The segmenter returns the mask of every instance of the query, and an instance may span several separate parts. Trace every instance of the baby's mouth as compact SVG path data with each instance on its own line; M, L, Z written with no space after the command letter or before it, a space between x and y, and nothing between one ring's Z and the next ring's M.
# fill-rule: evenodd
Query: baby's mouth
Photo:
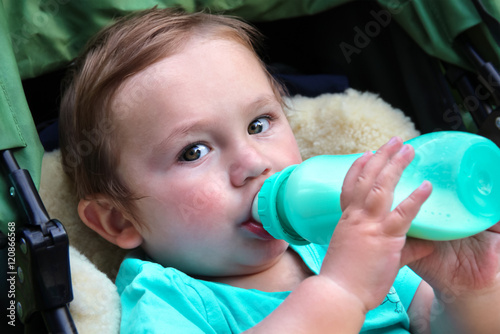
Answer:
M250 232L254 234L261 239L266 240L274 240L275 238L265 230L262 224L258 222L252 217L249 218L249 219L242 224L242 227Z

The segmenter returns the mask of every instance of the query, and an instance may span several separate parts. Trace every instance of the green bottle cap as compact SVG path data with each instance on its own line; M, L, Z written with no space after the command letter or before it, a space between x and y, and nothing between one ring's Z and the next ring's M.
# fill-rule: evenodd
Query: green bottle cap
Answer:
M279 197L278 193L283 182L287 180L289 176L298 165L292 165L287 167L280 172L274 174L265 181L261 189L254 200L252 208L253 217L262 223L264 228L276 239L282 239L290 243L297 245L303 245L310 243L294 232L285 217L280 217L278 213L278 207L277 198Z

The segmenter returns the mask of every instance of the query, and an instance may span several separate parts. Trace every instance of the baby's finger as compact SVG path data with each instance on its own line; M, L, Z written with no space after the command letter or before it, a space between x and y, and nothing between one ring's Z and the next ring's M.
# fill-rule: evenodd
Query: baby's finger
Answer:
M394 136L389 142L384 145L374 154L370 155L368 160L359 165L349 177L348 182L353 185L350 191L356 196L348 197L351 200L357 201L360 205L364 206L366 197L373 185L373 183L380 171L387 163L391 156L398 152L402 144L402 140Z
M351 200L355 194L354 188L359 177L359 175L363 169L365 165L373 154L371 151L367 151L352 164L345 177L343 183L341 195L341 207L343 211L346 206Z
M386 227L386 233L393 235L405 235L410 227L412 221L418 213L421 207L430 195L432 191L432 185L429 181L425 181L415 190L392 211Z
M379 172L383 169L388 160L395 154L399 151L403 144L401 138L397 137L393 137L390 141L383 145L377 150L372 158L366 163L364 168L362 172L362 176L367 180L373 181L377 176Z
M404 170L414 158L414 149L409 145L404 145L400 150L389 159L380 171L373 183L372 187L367 195L365 208L368 210L381 211L391 209L394 190L401 177Z

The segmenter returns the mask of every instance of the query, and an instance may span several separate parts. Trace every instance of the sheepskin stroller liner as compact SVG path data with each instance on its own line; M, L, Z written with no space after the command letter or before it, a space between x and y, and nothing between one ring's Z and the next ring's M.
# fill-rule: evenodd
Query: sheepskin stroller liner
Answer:
M499 76L493 65L498 66L499 55L480 54L465 36L460 36L465 67L457 66L427 55L392 18L396 14L372 1L354 1L314 15L267 21L251 20L268 38L267 60L292 92L312 96L324 92L342 91L346 85L357 89L377 92L385 100L408 113L422 133L438 130L471 130L486 136L499 144L499 132L497 120L499 116ZM76 332L66 305L71 301L71 289L67 250L67 239L61 224L48 216L36 192L36 185L39 181L38 164L42 153L37 133L41 136L45 146L54 145L44 138L53 131L54 114L46 110L57 110L59 87L64 68L30 78L17 74L15 60L3 61L6 56L2 51L2 73L8 73L0 79L5 92L4 83L12 84L21 77L29 106L28 110L23 94L23 86L14 85L15 97L9 95L14 111L28 113L33 124L21 125L23 144L10 143L2 148L2 176L7 186L2 188L3 195L17 213L15 220L25 227L32 227L43 232L51 231L50 238L61 242L59 247L44 245L60 258L54 262L62 276L49 279L63 294L33 292L59 300L53 304L41 302L33 306L32 317L25 318L27 332L40 332L39 326L46 326L48 332ZM5 270L7 286L1 298L5 305L9 305L7 275L14 273L17 281L15 291L20 292L29 275L46 278L43 268L37 268L38 273L28 269L33 259L27 259L23 265L21 255L25 246L20 228L16 225L16 270ZM497 19L484 8L481 2L472 0L494 40L500 30ZM40 86L50 93L49 103L40 100L41 95L47 101L46 93L40 94ZM8 265L8 231L3 254ZM468 123L461 108L467 108L472 121ZM16 331L24 331L18 317ZM455 87L462 97L457 97L449 86ZM14 329L3 324L9 334ZM340 78L332 79L332 74L341 74ZM18 180L8 174L19 174ZM28 168L34 177L26 174ZM311 80L316 86L311 90ZM47 317L45 324L40 320ZM492 59L493 64L484 60Z

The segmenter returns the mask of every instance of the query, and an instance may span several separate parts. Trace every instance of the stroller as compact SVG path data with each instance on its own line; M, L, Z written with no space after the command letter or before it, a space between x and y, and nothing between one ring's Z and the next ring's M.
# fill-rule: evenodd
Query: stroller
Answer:
M360 90L376 92L386 101L405 112L423 133L441 130L457 130L475 132L488 138L500 146L500 39L500 4L492 0L462 0L458 1L406 0L351 1L346 0L288 1L251 0L243 4L239 1L205 1L210 10L240 16L254 24L267 38L266 62L286 85L291 94L314 96L324 92L338 92L350 87ZM129 4L116 8L111 1L89 1L82 4L60 0L41 1L38 5L12 0L3 0L0 9L0 128L1 140L0 217L2 260L2 309L6 313L1 324L2 332L40 332L43 327L48 332L73 333L77 331L68 308L72 293L67 234L62 223L48 216L37 190L40 179L40 164L44 152L57 147L57 103L65 70L90 36L116 16L157 5L161 7L180 6L189 11L199 10L184 1L150 1L141 5Z

